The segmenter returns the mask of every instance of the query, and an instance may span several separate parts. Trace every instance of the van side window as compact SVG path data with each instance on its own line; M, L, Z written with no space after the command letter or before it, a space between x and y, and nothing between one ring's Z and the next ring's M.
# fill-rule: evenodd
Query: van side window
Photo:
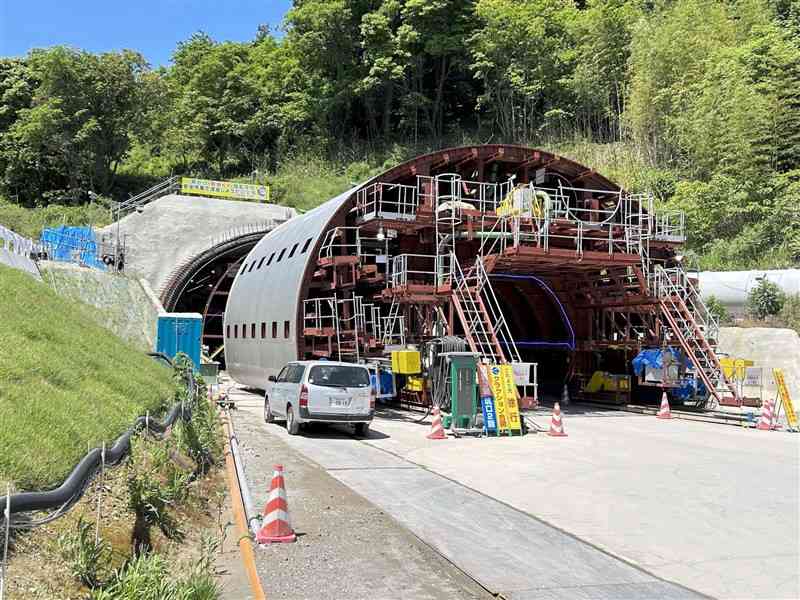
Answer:
M287 381L291 383L300 383L303 377L305 370L305 365L293 365L287 377Z
M282 382L286 381L286 379L290 366L285 366L280 372L277 377L277 382Z

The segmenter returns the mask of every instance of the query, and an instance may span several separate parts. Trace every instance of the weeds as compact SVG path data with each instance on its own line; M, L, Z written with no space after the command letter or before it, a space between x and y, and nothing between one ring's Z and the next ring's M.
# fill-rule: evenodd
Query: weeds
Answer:
M91 600L216 600L219 596L219 589L211 573L211 562L209 552L204 548L203 554L186 577L175 581L170 580L167 561L160 554L154 553L135 557L122 568L116 571L111 582L101 590L94 591Z
M137 438L132 447L132 462L128 479L129 505L135 516L132 544L134 554L145 552L151 547L150 529L154 524L170 539L182 539L182 534L177 523L170 513L170 508L185 498L190 475L179 468L170 458L175 446L168 440L151 442L144 438Z
M83 584L92 589L99 584L99 572L101 565L105 564L110 556L111 548L101 539L95 541L94 526L80 518L77 524L76 531L63 534L58 538L58 544L61 556L69 568L71 574Z

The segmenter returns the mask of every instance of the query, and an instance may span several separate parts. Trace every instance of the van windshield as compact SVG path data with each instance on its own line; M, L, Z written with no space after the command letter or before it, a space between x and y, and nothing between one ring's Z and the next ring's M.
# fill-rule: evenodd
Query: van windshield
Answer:
M353 366L329 365L318 365L311 368L308 378L308 382L314 385L332 387L369 387L370 381L368 372L365 368Z

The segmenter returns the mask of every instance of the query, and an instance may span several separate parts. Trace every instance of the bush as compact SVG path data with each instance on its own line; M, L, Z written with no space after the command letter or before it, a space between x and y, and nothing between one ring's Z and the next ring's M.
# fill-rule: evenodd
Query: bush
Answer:
M171 440L151 441L141 436L132 442L132 461L128 478L129 506L136 516L132 540L134 554L146 552L150 547L150 527L157 525L164 535L172 539L180 539L182 534L169 509L176 503L184 499L190 477L174 463L170 456L174 450Z
M769 316L774 316L781 312L785 299L785 296L778 285L762 277L758 285L752 289L748 296L747 307L749 314L755 318L762 320Z
M800 333L800 294L796 294L792 295L787 295L784 302L778 317L779 321L784 325Z
M719 299L712 295L705 302L709 312L713 315L721 326L730 322L730 316L726 308Z

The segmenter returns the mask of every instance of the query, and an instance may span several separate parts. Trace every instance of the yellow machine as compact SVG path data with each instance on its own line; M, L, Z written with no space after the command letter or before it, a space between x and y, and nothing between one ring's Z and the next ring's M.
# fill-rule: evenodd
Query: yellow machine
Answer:
M421 373L421 365L420 352L416 350L400 350L391 352L392 368L394 374L415 375Z
M617 375L602 371L595 371L590 379L584 387L584 391L588 393L607 392L630 392L630 378L626 375Z

